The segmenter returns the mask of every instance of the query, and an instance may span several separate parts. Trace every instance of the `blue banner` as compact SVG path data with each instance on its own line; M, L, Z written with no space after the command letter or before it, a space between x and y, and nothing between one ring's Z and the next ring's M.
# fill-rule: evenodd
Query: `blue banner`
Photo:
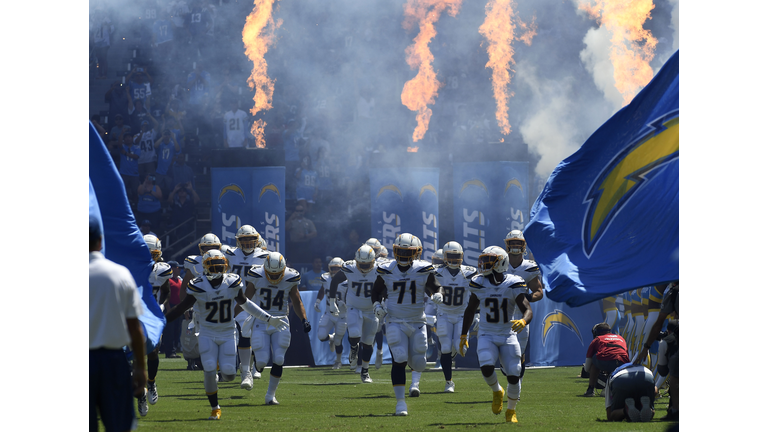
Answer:
M634 288L665 283L679 279L679 57L678 51L667 62L649 84L626 106L607 121L573 154L556 167L531 210L531 220L524 232L528 245L541 269L543 284L550 299L577 306Z
M530 351L528 363L534 366L570 366L581 365L585 360L587 349L592 340L592 327L596 324L603 321L601 302L594 302L578 307L570 307L564 303L552 301L545 293L544 298L537 302L531 304L533 313L533 320L530 324L530 330L528 343Z
M146 352L151 352L159 341L166 322L165 318L153 295L149 277L153 266L149 249L144 241L128 202L123 181L105 145L92 124L89 122L89 178L92 191L89 206L89 212L98 211L103 227L103 250L107 259L124 266L131 272L141 296L144 313L139 317L146 339Z
M522 230L525 226L528 209L528 162L518 162L498 161L494 162L460 163L455 164L453 173L454 203L454 235L464 250L465 264L476 266L479 255L484 248L494 245L504 247L504 240L508 232L515 229Z
M252 168L211 168L212 196L212 232L218 236L223 244L235 245L235 235L240 226L245 224L253 226L264 238L270 251L285 253L285 233L284 229L285 203L285 167L256 167Z
M410 233L418 237L422 243L423 250L422 259L431 260L433 253L443 245L438 240L439 222L438 202L439 190L439 168L375 168L370 171L371 209L371 232L390 252L391 258L392 245L397 236L402 233Z

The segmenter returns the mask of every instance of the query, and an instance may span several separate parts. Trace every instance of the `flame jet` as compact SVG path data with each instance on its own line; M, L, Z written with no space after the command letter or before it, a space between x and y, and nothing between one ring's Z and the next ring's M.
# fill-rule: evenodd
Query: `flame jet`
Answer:
M448 8L448 13L454 18L458 13L463 0L409 0L404 6L404 15L403 28L408 32L418 23L419 31L412 44L406 48L406 60L411 69L419 69L417 76L405 83L401 96L401 102L409 109L417 112L417 125L412 137L414 142L421 140L427 131L432 112L426 105L434 105L441 84L436 77L436 73L432 67L433 56L429 49L428 44L436 34L434 25L444 10Z
M627 105L633 98L653 77L653 71L649 63L654 58L657 41L650 32L642 27L645 21L649 19L651 10L655 7L652 0L631 0L623 1L601 0L590 0L579 4L579 9L586 12L611 34L611 48L610 59L614 70L613 74L616 88L623 97L623 105Z
M509 97L515 96L513 92L508 91L508 86L515 71L511 68L515 63L513 56L514 52L512 44L515 39L520 40L530 46L533 38L536 34L535 16L529 25L521 21L516 15L514 9L515 3L511 0L491 0L486 5L486 19L478 30L488 41L487 51L489 58L485 68L492 68L492 83L494 96L497 104L496 117L498 125L504 135L508 135L511 129L508 118L508 109L507 104ZM519 26L522 31L519 36L515 36L515 31Z
M272 100L274 89L274 81L267 76L267 64L264 57L270 46L275 42L275 31L282 24L282 20L275 21L272 16L272 8L276 0L254 0L254 6L252 12L248 15L242 34L246 56L255 64L247 81L250 88L255 90L254 105L250 111L253 116L262 111L266 111L272 108ZM266 123L260 118L251 126L251 132L256 139L257 148L265 148L264 131Z

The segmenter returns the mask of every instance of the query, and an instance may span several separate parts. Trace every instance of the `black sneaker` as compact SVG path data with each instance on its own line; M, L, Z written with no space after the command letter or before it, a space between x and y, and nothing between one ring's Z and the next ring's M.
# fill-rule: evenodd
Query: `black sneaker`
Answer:
M595 395L595 393L594 388L588 388L586 392L580 396L584 397L594 397Z
M674 411L673 413L670 409L666 415L660 418L661 421L679 421L679 411Z

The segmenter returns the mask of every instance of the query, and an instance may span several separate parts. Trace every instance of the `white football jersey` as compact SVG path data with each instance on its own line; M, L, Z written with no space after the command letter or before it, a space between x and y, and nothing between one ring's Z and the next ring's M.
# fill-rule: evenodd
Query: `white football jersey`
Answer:
M479 334L485 333L490 334L510 335L515 334L512 330L509 321L513 319L514 314L517 309L516 298L520 295L528 292L527 285L521 277L508 274L504 274L504 280L498 285L494 285L484 276L478 274L471 278L469 289L480 300L480 311Z
M433 265L429 262L421 260L414 260L410 267L403 273L399 268L395 260L377 267L377 275L382 278L385 284L387 292L386 306L388 314L391 318L426 322L424 307L425 285L429 275L435 271Z
M443 303L437 306L438 313L452 315L459 315L463 316L470 294L469 289L469 283L471 279L477 272L476 268L469 266L461 265L454 277L447 266L440 266L435 268L435 274L437 282L443 287Z
M198 277L190 281L185 292L196 299L193 309L198 319L201 334L206 333L213 336L225 334L229 335L236 330L233 314L237 295L243 287L243 282L239 275L228 273L224 273L222 283L215 289L206 277Z
M517 268L513 268L511 264L510 264L506 273L519 276L525 280L526 284L529 284L532 280L541 275L540 270L536 262L529 260L524 259L521 263ZM514 314L513 319L522 319L522 313L518 308Z
M185 270L191 272L193 278L198 277L202 277L203 275L202 256L191 255L185 258L184 265Z
M298 271L290 267L286 267L283 278L275 285L271 284L266 277L262 266L254 266L249 269L244 280L253 284L256 290L252 300L265 311L274 316L286 316L288 313L289 293L291 289L299 284L301 277Z
M255 265L261 266L270 253L257 248L250 254L246 254L239 248L232 248L223 252L228 261L230 266L230 272L240 275L244 280L249 269Z
M339 309L339 315L341 316L345 315L347 310L346 301L346 295L348 288L348 281L344 281L337 286L336 299L337 305ZM330 275L330 272L326 272L321 275L322 285L323 290L324 289L325 295L326 311L329 304L329 299L330 285L332 278Z
M372 270L366 273L362 273L357 267L357 263L354 259L346 262L341 266L340 271L343 271L348 281L348 286L346 298L347 306L364 311L369 311L373 310L373 306L371 296L374 283L377 277L376 271L378 264L374 263Z

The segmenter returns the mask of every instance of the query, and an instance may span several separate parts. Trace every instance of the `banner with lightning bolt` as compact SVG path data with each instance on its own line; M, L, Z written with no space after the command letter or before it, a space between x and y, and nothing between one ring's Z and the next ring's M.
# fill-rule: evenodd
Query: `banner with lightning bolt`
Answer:
M679 51L672 56L648 85L627 105L606 122L572 155L556 167L531 211L531 220L524 232L529 247L538 262L547 294L550 299L576 306L635 288L665 283L679 278Z

